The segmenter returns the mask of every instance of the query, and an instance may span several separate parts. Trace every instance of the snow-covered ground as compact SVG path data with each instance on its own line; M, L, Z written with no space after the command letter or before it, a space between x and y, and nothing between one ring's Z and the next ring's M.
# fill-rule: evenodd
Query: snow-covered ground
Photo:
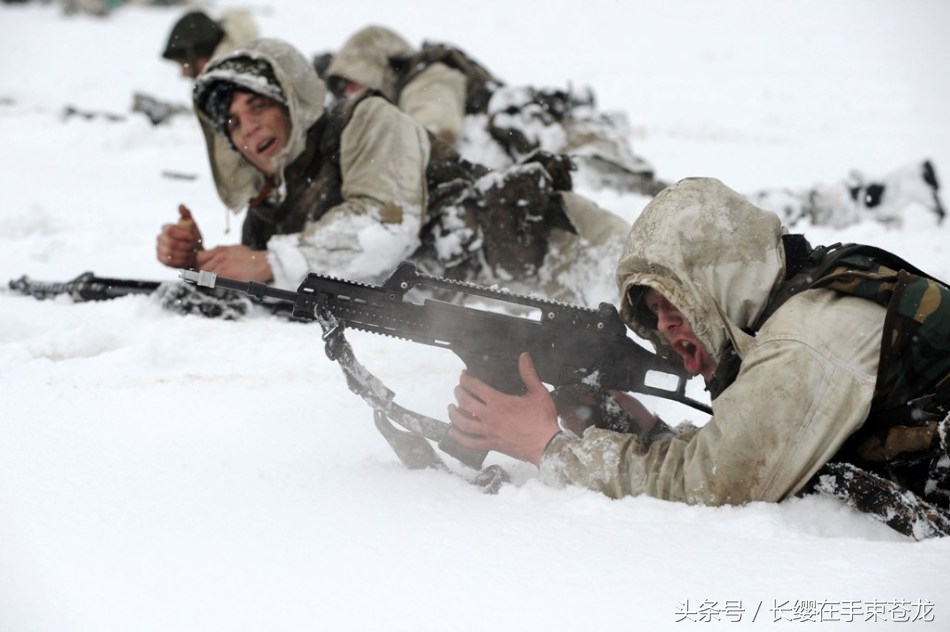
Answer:
M533 467L492 454L515 480L493 497L446 473L405 470L373 427L370 409L347 390L339 369L325 358L317 328L259 314L235 323L176 316L143 296L82 305L0 293L0 630L6 632L276 630L654 630L804 623L809 618L848 630L913 624L928 630L950 630L950 540L915 543L833 501L814 497L734 508L689 507L642 497L612 501L590 491L543 487ZM247 5L221 1L209 10L245 5L266 35L287 39L308 55L337 48L351 32L369 23L387 24L414 42L435 38L460 45L512 84L593 86L602 109L628 113L634 146L666 181L692 175L716 176L739 191L835 182L856 168L874 177L928 157L950 182L950 77L943 66L950 57L950 5L942 1L692 0L501 2L263 0ZM193 208L209 242L235 242L241 217L227 222L212 185L199 129L189 115L157 128L129 110L135 90L186 104L190 85L158 54L181 8L121 7L108 18L64 17L54 4L0 5L0 140L0 279L67 280L88 269L102 276L172 280L178 275L154 261L154 237L182 201ZM461 363L447 352L367 335L350 335L357 353L411 407L443 419ZM950 278L949 227L912 208L900 230L866 222L841 231L805 229L812 242L859 241L891 249L942 278ZM602 191L581 191L631 221L646 200ZM62 116L65 106L127 115L123 122ZM694 414L669 403L655 402L668 420ZM193 180L168 177L167 172L197 175Z

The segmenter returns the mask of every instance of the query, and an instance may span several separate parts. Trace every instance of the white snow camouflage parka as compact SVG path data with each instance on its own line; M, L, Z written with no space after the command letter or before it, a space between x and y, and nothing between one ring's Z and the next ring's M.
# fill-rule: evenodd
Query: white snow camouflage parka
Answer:
M714 178L687 178L659 193L635 222L616 272L624 319L637 333L653 342L659 353L671 354L658 334L637 320L638 308L629 301L642 298L642 288L654 288L679 308L718 362L730 340L743 361L737 379L712 402L713 416L706 424L644 446L636 436L590 428L579 438L562 432L551 441L541 461L542 478L552 484L579 484L615 497L642 494L694 504L722 505L759 501L779 501L800 490L868 416L875 384L885 309L872 302L822 289L808 290L788 300L764 324L754 337L743 332L761 313L784 273L783 229L777 216L759 209Z
M426 203L425 170L429 155L429 142L424 130L382 97L369 97L360 102L342 133L339 159L342 177L342 202L314 221L309 222L300 233L271 236L267 244L267 255L275 276L274 285L295 289L309 271L357 280L375 281L384 276L418 247L419 230ZM278 39L256 39L212 62L196 81L196 95L200 83L224 79L240 84L242 79L218 70L223 61L241 56L268 61L286 99L292 126L291 139L277 160L278 168L270 201L278 205L286 193L285 170L306 148L307 131L324 115L325 87L308 60L290 45ZM216 182L222 202L237 213L259 194L265 182L264 175L244 160L219 131L214 135L223 141L214 148L223 156L213 154ZM199 114L208 123L206 113Z
M259 33L256 23L248 12L240 9L232 9L222 13L218 24L225 34L213 52L209 63L229 53L238 47L258 37ZM226 138L216 133L205 117L201 116L196 107L195 109L205 140L213 176L220 196L225 200L220 183L224 179L218 172L233 173L238 162L242 160L238 154L234 152Z
M372 25L355 32L334 56L327 70L328 82L345 80L378 90L425 128L450 145L454 145L461 134L465 113L466 79L463 73L442 63L434 63L419 73L397 93L398 76L390 61L399 57L408 58L418 51L399 35L386 27Z

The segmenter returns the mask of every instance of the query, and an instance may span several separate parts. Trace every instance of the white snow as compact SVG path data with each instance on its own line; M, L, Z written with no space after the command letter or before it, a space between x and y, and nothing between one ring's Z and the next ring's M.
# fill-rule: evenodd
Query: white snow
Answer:
M920 629L950 630L950 539L915 543L832 500L815 497L729 508L690 507L642 497L614 501L587 490L545 488L533 467L491 454L515 479L496 496L486 496L454 475L404 469L373 427L371 410L347 388L338 367L325 358L318 328L263 315L230 323L170 314L144 296L77 305L62 297L42 302L0 291L0 629L5 632L277 630L712 630L740 623L766 628L776 619L802 619L821 608L822 629L882 629L902 618L933 620ZM511 84L593 86L601 109L627 112L636 149L669 181L692 175L714 176L740 191L834 183L856 168L874 177L928 157L950 183L950 81L948 77L950 5L942 1L692 0L501 2L263 0L249 5L264 35L285 38L308 55L338 48L350 33L370 23L387 24L415 43L428 39L455 42ZM241 217L230 221L214 190L198 124L189 114L159 128L129 110L134 90L187 104L191 85L158 55L181 8L123 6L107 18L62 15L55 3L0 4L0 268L9 279L67 280L89 269L101 276L172 280L178 275L154 261L154 239L162 223L176 221L179 202L192 208L209 244L238 241ZM352 334L356 355L395 391L401 404L442 419L462 363L448 352L380 337ZM842 230L807 228L811 243L864 242L888 248L942 278L950 278L949 227L912 208L899 230L868 222ZM635 219L646 199L603 191L582 191L626 219ZM65 106L127 115L123 122L62 116ZM694 414L674 404L650 400L670 422ZM195 174L194 180L164 177L163 172ZM211 12L240 4L221 1Z

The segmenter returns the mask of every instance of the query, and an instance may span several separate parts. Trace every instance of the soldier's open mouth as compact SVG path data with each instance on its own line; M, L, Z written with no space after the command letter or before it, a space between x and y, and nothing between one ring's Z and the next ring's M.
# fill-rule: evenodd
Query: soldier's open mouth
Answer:
M688 356L694 356L697 349L696 345L688 341L682 340L675 345L677 349L681 355Z
M267 153L269 149L275 145L276 139L271 138L263 142L257 146L257 152L262 155Z
M673 345L674 351L681 357L685 370L692 375L698 374L701 363L699 356L699 349L697 345L691 342L684 340L680 340Z

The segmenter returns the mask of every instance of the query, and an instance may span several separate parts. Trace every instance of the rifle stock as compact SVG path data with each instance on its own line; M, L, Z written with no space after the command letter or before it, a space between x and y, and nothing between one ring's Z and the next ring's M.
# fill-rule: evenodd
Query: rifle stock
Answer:
M574 384L659 396L709 413L709 407L686 396L685 387L689 377L678 363L656 355L627 336L627 329L615 307L604 302L596 310L497 290L420 273L413 264L404 261L380 287L311 273L295 292L226 278L207 272L183 271L180 278L203 287L222 287L239 291L260 300L266 298L293 303L293 318L314 321L322 312L331 315L348 328L390 336L451 350L463 361L468 372L496 389L511 394L523 393L524 387L518 371L518 356L529 351L542 381L555 387ZM510 315L429 298L413 303L405 294L416 287L433 289L458 297L466 295L482 297L515 309L529 308L537 317ZM440 442L441 449L478 469L486 453L470 451L447 437ZM648 375L654 372L674 377L674 389L648 385Z

